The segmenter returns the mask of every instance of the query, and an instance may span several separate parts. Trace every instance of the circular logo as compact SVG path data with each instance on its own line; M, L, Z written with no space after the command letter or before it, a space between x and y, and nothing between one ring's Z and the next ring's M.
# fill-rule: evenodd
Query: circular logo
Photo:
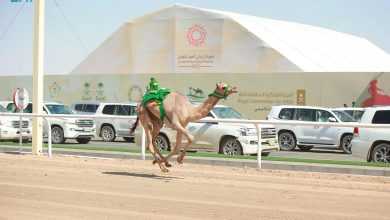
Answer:
M53 83L53 84L49 86L49 94L51 98L53 98L58 97L61 91L61 86L56 82Z
M190 27L187 33L187 39L190 45L197 47L203 46L205 42L206 38L207 32L202 26L198 25L192 25L194 26Z
M128 98L130 101L139 102L142 100L142 95L143 97L142 90L139 86L135 85L133 85L128 91Z
M29 102L29 97L27 89L23 88L18 88L14 91L13 96L13 101L18 110L22 110L26 108Z

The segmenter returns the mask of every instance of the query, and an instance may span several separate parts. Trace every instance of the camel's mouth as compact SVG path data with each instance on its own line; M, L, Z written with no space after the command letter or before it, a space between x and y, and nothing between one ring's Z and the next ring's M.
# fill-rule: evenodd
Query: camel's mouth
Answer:
M237 93L238 92L237 87L229 86L231 85L221 82L219 83L217 83L217 89L214 91L219 94L225 98L229 95L233 93Z
M238 93L238 90L235 86L231 91L231 93Z

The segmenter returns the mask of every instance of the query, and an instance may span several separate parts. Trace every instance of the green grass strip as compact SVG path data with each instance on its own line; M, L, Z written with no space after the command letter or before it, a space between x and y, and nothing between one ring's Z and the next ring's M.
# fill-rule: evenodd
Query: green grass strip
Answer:
M267 161L291 162L300 163L324 164L333 165L348 165L355 166L378 167L390 167L390 163L370 163L362 161L336 160L309 159L301 158L280 157L272 156L268 156L266 157L262 157L262 160ZM118 152L127 153L141 153L141 149L132 149L124 147L118 147L114 146L110 147L104 146L93 146L78 144L56 144L52 147L59 150L62 149L74 150L91 151ZM186 154L193 157L210 158L235 159L257 160L257 156L244 155L234 156L229 156L212 152L189 152ZM10 142L6 145L18 147L18 143ZM22 148L31 148L31 145L24 144ZM47 144L45 144L43 148L47 149ZM162 153L168 153L167 151Z

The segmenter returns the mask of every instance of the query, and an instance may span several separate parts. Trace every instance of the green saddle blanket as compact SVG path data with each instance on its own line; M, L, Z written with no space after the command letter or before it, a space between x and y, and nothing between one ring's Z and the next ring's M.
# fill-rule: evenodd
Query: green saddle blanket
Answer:
M146 92L144 95L142 100L142 104L145 108L148 102L154 101L159 105L160 115L160 119L163 120L166 115L165 108L164 110L163 102L165 98L169 93L170 95L170 90L166 88L160 88L160 87L157 81L153 78L151 78L151 80L149 84L149 88L148 86Z

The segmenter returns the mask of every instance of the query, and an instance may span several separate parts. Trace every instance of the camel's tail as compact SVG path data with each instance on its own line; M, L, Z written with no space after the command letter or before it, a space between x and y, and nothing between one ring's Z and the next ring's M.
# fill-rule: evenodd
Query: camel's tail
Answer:
M139 114L137 114L137 117L135 122L131 128L130 131L130 135L132 135L136 129L138 125L139 121Z

